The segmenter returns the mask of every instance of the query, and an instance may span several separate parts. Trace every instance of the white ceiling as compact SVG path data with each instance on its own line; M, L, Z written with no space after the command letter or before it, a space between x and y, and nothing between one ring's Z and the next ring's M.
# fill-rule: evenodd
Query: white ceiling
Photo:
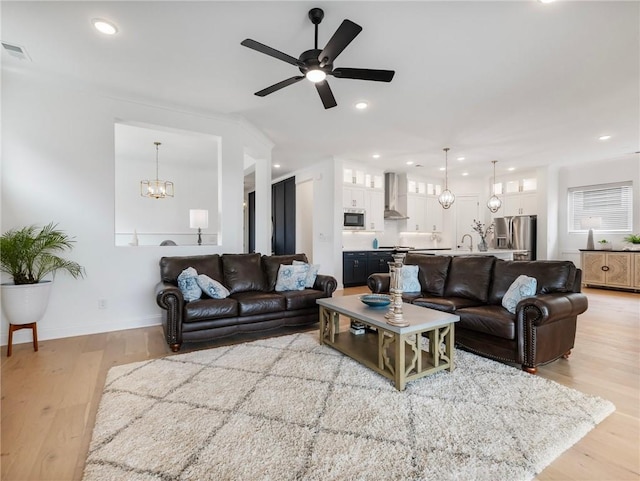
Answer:
M332 155L397 171L407 170L407 159L422 165L422 175L442 175L436 170L444 164L443 147L449 147L450 174L491 175L491 160L498 159L498 174L513 166L520 170L551 163L561 164L626 157L640 150L640 2L558 2L550 4L525 0L506 2L362 2L323 1L195 2L21 2L2 1L2 41L24 46L33 61L21 61L2 52L2 69L24 69L119 97L206 113L243 116L274 141L273 161L282 165L275 177ZM311 7L322 7L326 14L319 31L319 45L323 46L345 17L362 26L363 31L338 58L333 66L396 70L392 83L328 78L339 106L325 111L313 85L305 80L261 99L252 93L299 73L293 66L239 45L244 38L251 38L295 57L313 47L313 27L306 14ZM89 20L95 17L107 18L119 26L118 34L109 38L95 31ZM353 106L358 99L370 102L368 111L356 111ZM612 136L607 142L597 140L604 133ZM370 158L374 152L382 154L379 160Z

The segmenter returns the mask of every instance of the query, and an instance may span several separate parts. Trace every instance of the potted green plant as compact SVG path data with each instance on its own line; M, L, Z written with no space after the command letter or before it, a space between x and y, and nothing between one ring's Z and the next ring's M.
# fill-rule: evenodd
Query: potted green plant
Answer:
M604 239L602 239L598 241L598 244L600 244L600 249L603 250L610 250L612 249L612 245L611 244L608 240Z
M83 267L77 263L63 258L57 255L72 248L74 240L62 231L57 229L57 224L50 223L40 229L35 225L9 230L0 237L0 270L10 275L14 282L1 284L3 311L11 324L27 324L36 322L43 316L46 309L53 280L44 280L47 275L54 277L58 270L66 271L74 278L83 277L85 272Z
M623 240L628 243L632 244L632 249L635 250L640 250L640 234L630 234L626 236L625 236Z

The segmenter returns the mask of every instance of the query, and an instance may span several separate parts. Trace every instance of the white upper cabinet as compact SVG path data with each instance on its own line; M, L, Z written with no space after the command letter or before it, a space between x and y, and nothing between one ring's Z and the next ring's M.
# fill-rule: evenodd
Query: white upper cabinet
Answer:
M443 232L444 210L439 203L437 197L433 196L426 197L426 230L430 232Z
M365 195L365 189L356 187L343 187L343 208L355 208L364 209L366 208Z
M382 191L373 190L367 193L367 198L368 200L366 208L366 229L373 231L384 231L384 192Z

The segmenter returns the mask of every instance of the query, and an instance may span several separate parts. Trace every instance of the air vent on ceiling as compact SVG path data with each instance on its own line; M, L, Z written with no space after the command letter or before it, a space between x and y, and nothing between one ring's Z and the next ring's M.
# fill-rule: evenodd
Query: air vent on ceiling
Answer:
M21 60L25 60L29 61L31 60L25 48L21 46L4 42L2 42L2 46L8 54Z

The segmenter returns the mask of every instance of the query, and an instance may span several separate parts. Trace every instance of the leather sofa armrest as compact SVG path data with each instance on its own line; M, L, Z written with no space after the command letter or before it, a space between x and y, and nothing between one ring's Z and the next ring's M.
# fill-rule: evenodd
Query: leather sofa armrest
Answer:
M333 292L337 289L337 280L333 276L325 275L318 274L314 283L313 289L320 290L324 292L327 297L332 297Z
M155 286L156 299L158 306L169 311L172 306L176 306L181 313L184 305L184 298L179 288L173 284L161 281Z
M185 302L182 293L178 287L172 284L160 281L155 287L156 299L157 305L166 311L163 315L163 324L166 341L171 348L173 352L178 352L182 343L182 315Z
M535 326L539 326L555 322L561 319L569 318L581 314L587 310L588 304L588 299L583 293L551 293L523 299L517 305L517 313L519 318L521 313L523 320Z
M390 286L390 273L374 273L369 276L367 280L367 285L373 293L388 293Z

